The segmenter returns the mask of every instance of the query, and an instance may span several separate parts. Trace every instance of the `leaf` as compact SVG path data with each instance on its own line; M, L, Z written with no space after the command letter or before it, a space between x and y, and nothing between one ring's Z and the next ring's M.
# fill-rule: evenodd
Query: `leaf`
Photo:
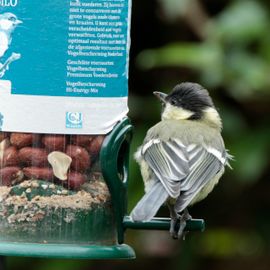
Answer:
M173 19L171 20L178 18L184 14L189 6L190 6L190 2L193 0L159 0L160 3L162 7L166 17L169 19Z
M215 26L213 27L216 36L225 41L244 44L253 40L261 37L267 33L269 24L266 9L257 1L233 1L231 5L218 16L214 21Z
M226 59L226 78L225 85L227 85L229 90L233 96L237 99L249 98L253 96L258 94L259 92L267 94L269 89L270 83L269 72L270 74L270 68L268 63L263 60L265 59L258 57L259 56L239 50L238 51L230 52Z
M146 50L139 54L137 58L137 64L143 69L149 69L166 66L184 66L201 70L208 66L215 67L221 66L222 62L223 53L219 46L211 43L195 44L197 43L173 43L158 49Z
M200 237L199 241L194 245L197 252L205 256L209 256L219 258L226 258L230 257L241 256L245 257L254 256L258 255L260 251L263 247L263 241L260 235L254 231L240 231L236 230L219 228L220 229L216 229L208 230Z
M233 173L238 179L243 181L254 182L258 180L263 173L267 166L269 162L269 153L268 155L269 144L270 130L268 129L262 128L258 130L249 130L249 132L240 132L236 130L234 131L239 133L239 138L234 140L229 147L231 154L235 156L235 161L231 163L233 169Z

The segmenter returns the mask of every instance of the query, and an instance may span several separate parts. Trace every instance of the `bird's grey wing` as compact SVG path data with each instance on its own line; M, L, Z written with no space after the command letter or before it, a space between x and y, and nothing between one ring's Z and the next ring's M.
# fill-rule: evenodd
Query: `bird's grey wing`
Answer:
M210 148L205 146L191 145L187 147L187 149L189 160L189 166L190 172L187 176L181 183L181 193L177 200L175 206L175 210L179 212L185 209L207 184L217 176L221 172L222 172L226 163L226 153L225 149L222 153L215 149Z
M158 139L153 139L145 144L142 149L142 154L145 160L157 178L163 185L170 196L174 198L178 198L175 207L176 210L180 212L190 204L190 203L203 188L217 175L222 171L227 161L226 158L226 152L225 150L221 152L210 147L193 144L186 146L181 143L181 141L172 139L166 142Z
M181 142L176 140L162 141L158 139L152 139L145 144L142 149L142 154L144 159L153 172L157 179L161 182L165 189L168 193L170 197L175 198L179 196L181 189L181 181L186 178L189 173L189 165L188 154L185 146Z

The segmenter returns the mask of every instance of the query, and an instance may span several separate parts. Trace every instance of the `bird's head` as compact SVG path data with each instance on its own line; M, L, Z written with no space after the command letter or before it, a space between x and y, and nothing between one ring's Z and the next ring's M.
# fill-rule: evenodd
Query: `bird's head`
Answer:
M171 93L167 94L160 92L153 92L161 101L164 107L162 114L162 120L189 120L205 122L207 124L221 129L222 126L220 117L207 90L200 85L196 83L185 82L175 86L172 90Z
M5 13L0 15L0 30L2 30L8 32L12 32L15 28L17 25L22 23L22 21L18 20L18 18L12 13Z

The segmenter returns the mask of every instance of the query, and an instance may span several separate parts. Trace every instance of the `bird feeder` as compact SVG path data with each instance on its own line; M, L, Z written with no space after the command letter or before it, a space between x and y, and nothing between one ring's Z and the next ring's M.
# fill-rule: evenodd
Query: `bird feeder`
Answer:
M127 116L127 95L130 7L130 0L103 0L40 1L22 0L0 2L0 90L0 255L58 258L104 259L121 258L134 258L135 254L132 248L124 243L124 234L126 229L150 229L167 230L169 226L169 219L157 218L145 223L133 223L127 215L127 195L129 150L133 128ZM185 230L202 230L204 225L202 220L190 220Z

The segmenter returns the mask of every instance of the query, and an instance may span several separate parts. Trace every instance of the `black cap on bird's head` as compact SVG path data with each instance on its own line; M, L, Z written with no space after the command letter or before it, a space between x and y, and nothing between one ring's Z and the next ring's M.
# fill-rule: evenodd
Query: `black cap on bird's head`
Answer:
M216 109L209 94L207 90L200 85L196 83L185 82L175 86L172 90L168 95L161 92L153 92L165 105L170 105L170 111L175 107L182 110L183 119L195 120L202 119L205 109L210 108Z

